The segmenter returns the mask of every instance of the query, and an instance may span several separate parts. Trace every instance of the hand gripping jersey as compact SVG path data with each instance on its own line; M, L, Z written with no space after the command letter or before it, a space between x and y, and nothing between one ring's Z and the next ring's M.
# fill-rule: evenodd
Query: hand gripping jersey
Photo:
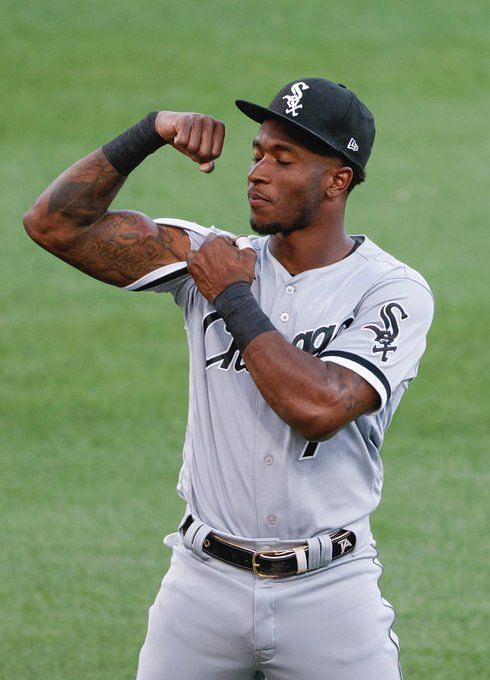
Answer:
M433 315L433 298L427 282L417 273L375 245L365 236L354 236L359 245L351 255L331 265L309 270L292 277L268 250L269 237L251 237L258 258L252 292L283 338L320 360L337 363L361 375L379 394L379 408L352 421L326 442L309 442L277 416L260 394L245 365L233 339L211 303L200 294L184 262L161 267L128 286L128 290L170 291L184 314L190 354L189 413L178 492L187 501L189 512L223 535L262 539L296 540L339 528L351 526L369 515L380 502L383 472L379 451L386 430L409 382L415 378ZM198 249L208 233L226 233L185 221L163 218L155 222L185 229L194 249Z

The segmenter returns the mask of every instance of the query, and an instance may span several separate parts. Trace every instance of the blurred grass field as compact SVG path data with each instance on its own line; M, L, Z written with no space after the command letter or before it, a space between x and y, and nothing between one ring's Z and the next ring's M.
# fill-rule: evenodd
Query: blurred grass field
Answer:
M117 680L134 678L138 651L146 630L146 612L170 558L160 538L175 528L184 508L174 491L180 464L187 405L187 351L180 312L170 299L153 295L133 296L95 282L41 251L27 238L20 224L23 212L59 171L155 108L202 110L227 122L227 144L213 176L202 176L192 164L168 149L147 160L128 181L115 205L143 210L153 216L178 216L243 232L248 223L244 184L255 126L233 107L235 96L267 103L283 83L300 76L321 75L350 85L373 110L379 130L366 184L353 192L347 216L351 233L366 232L379 244L422 272L431 283L437 300L436 317L418 379L411 387L387 436L383 451L386 478L383 502L372 522L385 569L382 592L395 605L406 678L451 680L487 678L488 597L484 568L488 514L488 433L487 290L487 124L489 95L486 3L430 0L327 3L319 0L226 2L128 2L33 0L24 4L1 0L0 190L3 220L1 343L2 387L0 479L0 677L5 680Z

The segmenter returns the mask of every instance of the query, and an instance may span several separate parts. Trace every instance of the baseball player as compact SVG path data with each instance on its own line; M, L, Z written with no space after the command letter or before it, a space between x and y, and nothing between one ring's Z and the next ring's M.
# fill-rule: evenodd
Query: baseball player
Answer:
M155 112L68 169L47 188L23 220L30 236L44 248L95 278L131 291L169 292L183 311L190 350L189 413L178 492L188 504L179 529L164 540L173 550L171 565L149 614L148 632L139 657L137 680L242 680L267 676L267 680L390 680L401 677L393 608L382 598L378 585L381 569L368 518L380 501L383 472L379 453L385 431L410 381L416 376L433 313L433 298L425 279L362 235L347 235L343 216L350 191L363 180L375 133L373 117L355 94L344 86L319 78L302 78L283 87L267 108L239 99L236 106L261 126L253 142L253 158L248 175L248 199L254 236L246 237L179 219L154 219L133 211L109 211L110 204L128 176L152 151L169 144L210 172L223 147L224 125L211 117L195 113Z

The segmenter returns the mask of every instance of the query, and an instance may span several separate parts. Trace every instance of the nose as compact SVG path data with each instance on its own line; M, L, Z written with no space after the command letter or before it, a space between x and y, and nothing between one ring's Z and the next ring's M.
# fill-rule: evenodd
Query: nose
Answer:
M266 159L262 157L262 159L252 162L247 176L248 182L252 184L263 183L269 183L270 179L268 169L267 171Z

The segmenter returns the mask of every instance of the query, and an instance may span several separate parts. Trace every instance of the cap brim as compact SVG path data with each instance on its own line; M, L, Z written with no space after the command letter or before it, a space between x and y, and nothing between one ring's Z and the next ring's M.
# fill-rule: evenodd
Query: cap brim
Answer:
M237 99L235 103L239 110L247 116L256 122L262 123L266 120L273 119L283 121L308 135L309 138L320 143L325 149L329 149L335 153L344 155L343 152L338 150L330 143L304 126L285 115L271 110L267 108L245 100Z
M234 102L241 112L256 122L261 123L270 118L285 119L286 117L267 108L245 100L238 99Z

